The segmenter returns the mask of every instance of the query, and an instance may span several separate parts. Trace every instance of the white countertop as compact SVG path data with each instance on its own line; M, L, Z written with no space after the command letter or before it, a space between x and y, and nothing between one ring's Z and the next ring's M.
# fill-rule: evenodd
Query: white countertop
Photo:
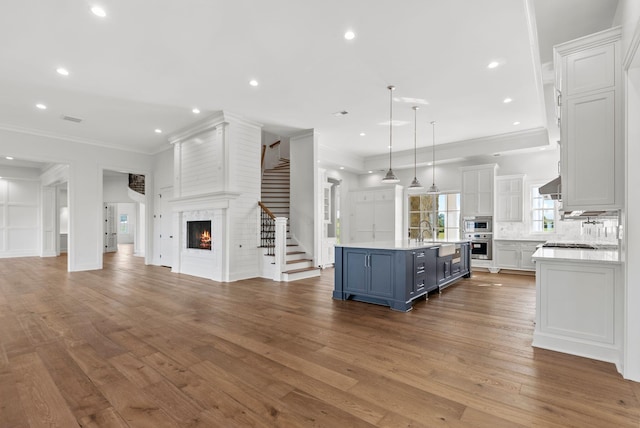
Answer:
M503 241L524 242L545 242L548 240L546 237L534 238L535 237L516 238L510 237L512 238L494 238L494 241Z
M532 256L533 260L546 261L553 261L596 262L618 264L622 263L619 256L619 251L615 250L589 249L559 248L547 247L540 247L536 251Z
M409 240L407 239L402 239L404 240L371 242L358 242L346 244L337 244L336 247L355 248L369 248L393 250L407 250L436 247L445 244L452 244L464 242L470 242L467 240L456 239L446 240L426 240L422 242L419 242L414 239Z

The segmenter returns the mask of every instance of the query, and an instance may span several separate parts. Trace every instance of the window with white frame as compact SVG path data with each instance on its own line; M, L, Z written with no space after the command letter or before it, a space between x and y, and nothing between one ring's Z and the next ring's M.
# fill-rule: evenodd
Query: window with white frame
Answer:
M460 238L460 193L443 193L438 195L424 194L417 194L409 195L408 210L409 238L415 239L421 236L425 239L432 239L433 228L437 229L435 239L456 239Z
M551 233L555 232L556 220L557 220L556 216L555 201L544 197L544 196L539 193L539 186L533 186L531 189L531 231L534 233Z

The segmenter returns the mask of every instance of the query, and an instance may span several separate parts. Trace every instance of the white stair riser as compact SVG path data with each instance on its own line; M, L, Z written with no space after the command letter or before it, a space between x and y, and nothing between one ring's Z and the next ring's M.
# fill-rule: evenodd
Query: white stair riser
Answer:
M288 282L302 279L316 277L320 276L320 271L321 270L318 269L314 270L307 271L294 273L290 274L286 273L283 273L283 281Z
M293 270L302 269L306 268L313 267L311 261L305 260L306 261L302 261L294 263L287 263L285 269L288 270Z

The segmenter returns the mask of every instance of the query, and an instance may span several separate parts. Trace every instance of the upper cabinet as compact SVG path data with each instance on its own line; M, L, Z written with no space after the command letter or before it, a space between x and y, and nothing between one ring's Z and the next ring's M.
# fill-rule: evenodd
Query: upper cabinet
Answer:
M496 177L496 215L495 220L501 222L523 222L523 199L524 175L511 175L509 176L500 176Z
M622 116L620 39L621 29L617 27L553 47L554 49L557 102L560 114L562 197L564 210L600 210L621 208L623 204L624 166L623 162L624 150L621 130Z
M472 216L493 216L494 210L494 185L495 173L497 166L496 164L484 165L469 167L461 167L462 179L461 208L461 213L463 217Z

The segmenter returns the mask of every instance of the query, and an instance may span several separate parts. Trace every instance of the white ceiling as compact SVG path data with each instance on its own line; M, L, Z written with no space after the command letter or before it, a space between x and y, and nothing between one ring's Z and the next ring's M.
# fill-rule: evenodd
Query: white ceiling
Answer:
M389 85L397 86L393 96L427 100L418 112L419 147L431 145L431 120L437 121L438 144L529 130L546 126L539 61L550 61L551 45L611 26L618 0L534 0L541 52L539 57L530 28L529 3L525 0L375 0L274 1L242 0L96 0L109 14L103 19L90 13L90 0L23 0L4 3L0 17L0 128L19 129L153 154L168 147L167 135L221 109L260 122L267 131L284 137L312 127L320 134L320 144L364 157L388 152ZM404 121L407 125L394 127L394 152L413 148L413 102L394 102L394 121ZM62 114L83 119L79 124L60 119ZM351 28L357 36L349 42L342 35ZM66 78L55 72L61 65L71 72ZM496 59L502 65L490 71L486 65ZM350 114L337 118L331 113L344 110ZM37 110L35 103L46 103L48 110ZM260 81L258 87L248 85L250 78ZM202 110L198 116L191 112L193 106ZM507 96L514 100L508 104L502 102Z

